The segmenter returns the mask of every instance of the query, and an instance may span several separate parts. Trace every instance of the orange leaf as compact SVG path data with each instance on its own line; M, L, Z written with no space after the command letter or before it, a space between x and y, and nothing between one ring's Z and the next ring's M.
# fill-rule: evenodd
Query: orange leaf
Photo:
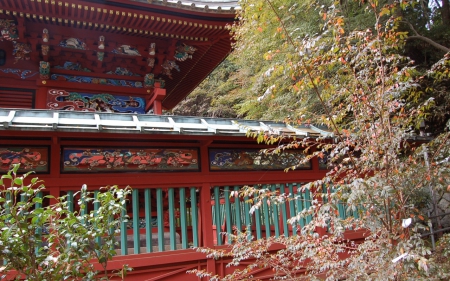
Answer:
M418 216L420 220L424 220L424 217L422 215L418 215Z
M325 12L323 15L323 20L325 20L327 16L327 14Z

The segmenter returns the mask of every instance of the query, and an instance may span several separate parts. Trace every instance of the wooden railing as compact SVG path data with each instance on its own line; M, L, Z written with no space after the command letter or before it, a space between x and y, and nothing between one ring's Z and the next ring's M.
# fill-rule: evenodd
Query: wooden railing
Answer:
M231 191L237 192L242 187L238 186L231 187L227 186L221 187L215 186L213 189L213 229L215 233L215 245L221 245L225 243L231 243L231 237L228 235L226 240L221 233L229 233L246 231L250 227L248 234L248 239L260 239L266 237L274 236L278 237L281 235L288 236L297 235L300 228L311 222L311 217L301 218L298 224L288 224L287 220L291 217L311 206L311 194L309 190L302 192L298 190L296 183L290 183L286 184L271 184L255 186L256 188L265 189L271 192L280 194L284 193L289 195L290 200L273 204L269 204L267 200L262 200L260 206L251 212L250 200L257 200L257 193L253 198L245 197L236 197L230 196Z
M259 239L272 236L288 236L297 235L302 227L311 222L311 216L299 219L298 223L290 224L286 220L311 206L312 195L309 190L300 191L295 183L277 183L273 184L255 185L258 189L266 189L274 193L286 193L291 200L271 204L263 199L259 207L250 212L251 208L250 199L256 200L255 194L252 198L231 196L231 192L238 192L244 185L226 186L212 186L208 192L201 192L202 187L183 187L135 189L124 207L122 214L122 222L117 237L116 251L118 255L123 255L170 251L202 246L213 247L232 243L231 236L225 234L234 234L248 230L248 239ZM77 204L78 198L74 198L74 191L67 191L60 195L67 195L70 210L83 213L96 208L95 204L87 205L85 210L80 210ZM211 222L202 221L202 212L209 212L205 218L211 218ZM205 242L206 240L201 237L213 237L212 243ZM200 206L211 206L202 208ZM343 216L347 215L343 212Z
M244 185L226 186L214 186L202 193L202 187L183 187L134 189L121 214L121 221L120 230L110 230L117 232L116 242L116 251L118 255L140 254L178 250L204 246L211 247L232 244L232 237L225 234L235 234L239 232L247 232L248 239L258 239L271 237L288 236L298 235L302 228L311 222L312 216L308 216L298 219L296 223L289 224L288 219L311 207L312 201L312 194L308 189L300 190L297 183L279 183L275 184L252 185L258 189L264 189L276 194L286 194L288 199L271 205L266 199L261 201L258 208L252 209L250 201L257 202L257 192L251 198L235 196ZM79 200L80 193L72 191L64 191L59 195L66 196L69 210L73 212L87 213L98 208L95 202L83 205L76 204ZM358 211L347 210L343 203L338 203L337 208L340 217L344 219L350 216L358 217ZM202 217L210 218L210 222L202 221ZM36 203L36 207L41 207L42 203ZM201 239L204 237L213 237L213 239ZM96 197L99 191L94 191ZM95 240L100 244L100 238ZM208 213L205 217L202 212Z

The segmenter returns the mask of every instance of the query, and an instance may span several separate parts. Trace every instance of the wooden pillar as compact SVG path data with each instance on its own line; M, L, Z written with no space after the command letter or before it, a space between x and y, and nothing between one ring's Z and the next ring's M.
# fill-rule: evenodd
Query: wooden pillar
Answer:
M162 115L162 101L166 94L166 90L164 89L159 88L155 88L154 96L153 107L154 114L161 115Z
M52 140L50 155L51 159L50 164L50 173L53 179L54 178L58 178L60 177L60 173L61 153L61 148L59 140L59 137L53 135Z
M210 183L203 183L201 188L200 199L201 216L202 222L202 236L203 240L202 247L214 247L213 236L213 231L212 226L213 224L212 219L211 206L211 202Z
M38 86L39 86L36 92L34 108L37 109L46 109L47 107L47 98L48 88L44 86L42 86L42 83L43 81L38 80Z
M166 94L166 89L161 88L160 86L161 86L159 82L155 82L155 87L153 90L153 94L150 99L146 107L146 111L150 110L148 109L153 109L153 113L157 115L162 115L162 100L165 98Z

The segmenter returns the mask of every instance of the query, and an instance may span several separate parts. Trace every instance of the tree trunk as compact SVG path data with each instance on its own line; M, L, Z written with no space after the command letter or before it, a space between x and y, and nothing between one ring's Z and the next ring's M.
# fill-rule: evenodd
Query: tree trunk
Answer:
M442 0L441 12L442 20L443 24L450 27L450 1L448 0Z

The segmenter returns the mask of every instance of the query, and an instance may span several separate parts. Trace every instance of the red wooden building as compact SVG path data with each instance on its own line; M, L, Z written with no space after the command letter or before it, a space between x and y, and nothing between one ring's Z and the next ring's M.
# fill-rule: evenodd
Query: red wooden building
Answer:
M186 270L200 268L223 275L230 269L225 267L226 261L206 259L205 255L191 250L192 246L221 247L228 242L219 232L233 232L232 226L242 230L250 224L256 239L270 235L294 235L300 226L288 226L285 219L310 204L310 193L301 193L296 203L279 207L265 206L251 216L248 211L249 206L242 201L229 199L229 193L244 185L259 185L264 188L277 189L295 194L297 184L323 178L327 166L316 158L296 171L284 173L282 168L297 163L303 156L303 151L290 151L279 157L265 156L257 152L263 147L245 136L246 130L267 131L272 133L294 135L298 137L328 135L328 131L312 126L294 128L281 123L222 119L212 119L161 115L163 109L171 109L194 89L230 52L231 44L228 26L234 22L236 1L100 0L0 0L0 157L2 174L14 163L21 163L21 171L34 170L44 180L49 193L56 196L71 194L85 184L92 190L107 185L131 186L134 190L127 209L132 221L121 232L119 254L110 264L111 269L119 269L124 262L134 269L128 280L198 280L197 276L185 274ZM262 279L270 277L271 269L262 269L253 274Z

